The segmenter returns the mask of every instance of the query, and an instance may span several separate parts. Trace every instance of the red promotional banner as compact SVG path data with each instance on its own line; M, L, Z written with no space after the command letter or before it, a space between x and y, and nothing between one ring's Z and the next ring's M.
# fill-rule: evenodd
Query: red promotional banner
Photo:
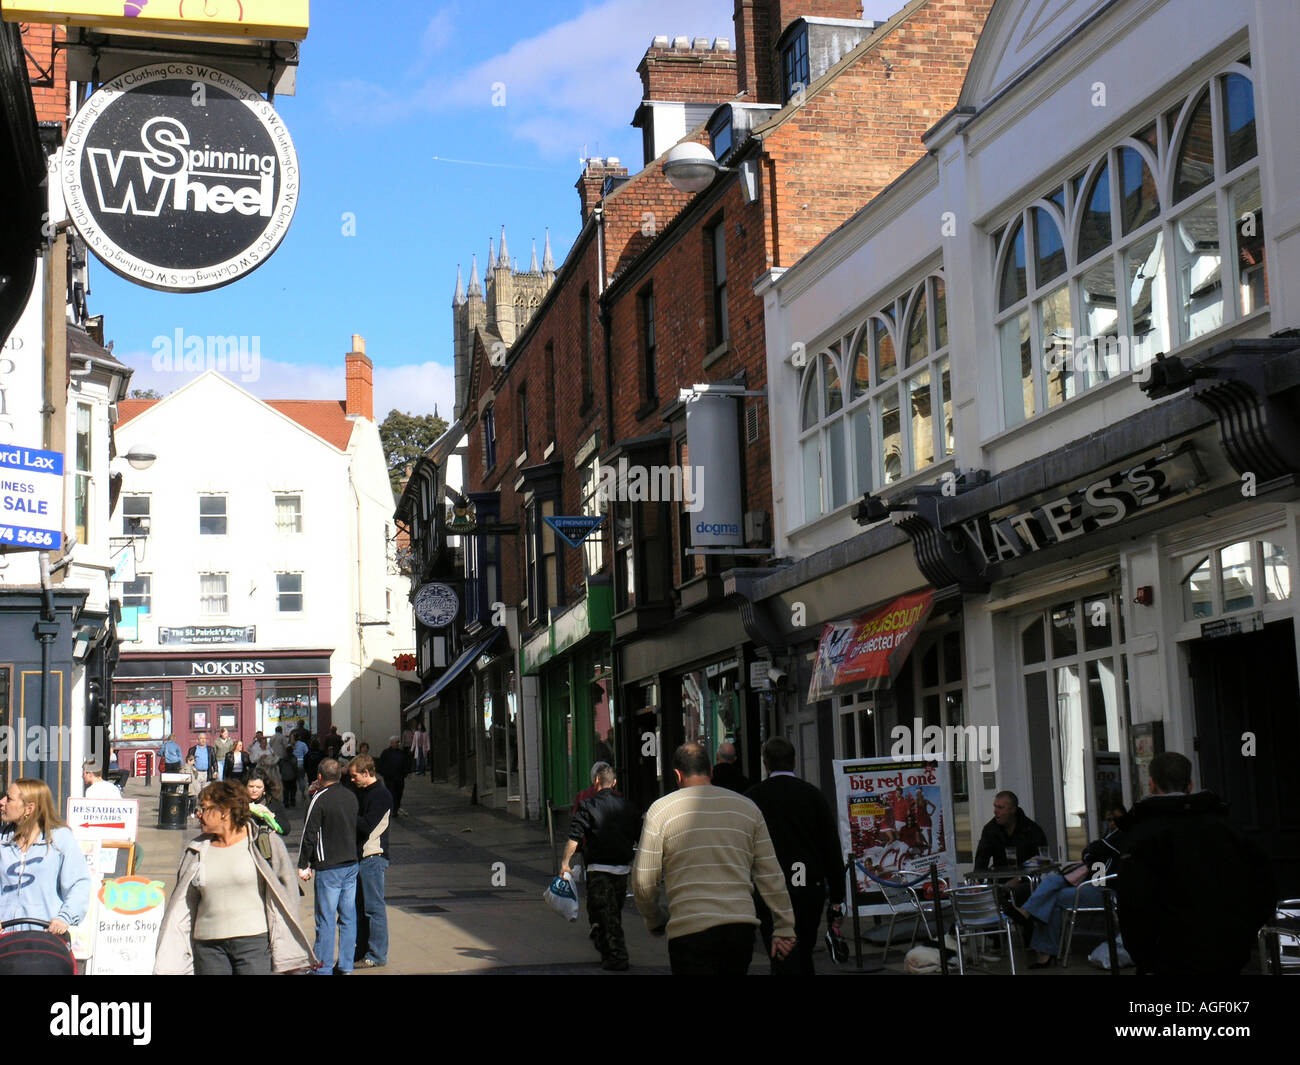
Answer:
M900 597L876 611L841 621L829 623L825 626L814 665L808 700L812 702L855 691L872 690L888 687L910 652L933 606L933 591L927 590Z

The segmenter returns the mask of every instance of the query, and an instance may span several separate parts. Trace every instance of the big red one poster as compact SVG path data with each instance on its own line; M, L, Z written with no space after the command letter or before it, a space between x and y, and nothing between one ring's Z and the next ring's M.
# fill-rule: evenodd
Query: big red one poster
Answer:
M908 882L927 874L931 863L937 863L939 876L952 882L957 866L955 827L949 769L947 763L925 760L878 759L834 760L837 818L841 841L850 862L859 896L880 896L872 876Z

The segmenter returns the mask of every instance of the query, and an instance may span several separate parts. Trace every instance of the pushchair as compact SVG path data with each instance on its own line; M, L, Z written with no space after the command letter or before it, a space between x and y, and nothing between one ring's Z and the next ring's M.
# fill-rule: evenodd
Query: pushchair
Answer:
M0 975L55 975L59 976L78 975L77 963L66 937L48 932L48 921L31 918L20 918L0 923ZM21 930L9 930L22 925Z

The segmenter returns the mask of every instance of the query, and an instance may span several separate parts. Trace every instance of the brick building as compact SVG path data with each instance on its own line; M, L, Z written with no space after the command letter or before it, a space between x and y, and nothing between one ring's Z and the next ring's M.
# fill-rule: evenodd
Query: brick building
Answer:
M519 532L466 538L464 640L501 628L518 635L518 646L495 646L443 701L481 722L490 764L477 767L479 793L503 788L533 814L538 796L567 805L597 757L611 757L630 792L646 800L662 790L665 760L655 756L687 739L739 743L747 770L756 772L759 741L777 725L752 672L757 621L726 598L722 574L771 556L771 465L766 432L764 314L755 287L800 257L926 153L921 135L954 105L990 0L915 0L882 24L862 20L856 0L737 0L735 42L655 38L640 65L644 92L633 122L644 133L644 166L632 175L614 159L588 159L577 185L584 226L550 287L514 338L489 323L482 308L465 324L459 284L456 298L457 412L468 437L466 483L481 520ZM663 175L665 156L682 139L702 144L721 169L701 192L677 191ZM691 514L725 492L735 494L734 532L721 547ZM568 546L543 519L583 515L606 519L581 547ZM691 406L707 411L714 443L691 454L686 420ZM607 505L597 491L604 470L624 470ZM647 499L634 484L636 469L660 478ZM687 489L686 467L703 475L698 501ZM678 393L704 384L690 403Z

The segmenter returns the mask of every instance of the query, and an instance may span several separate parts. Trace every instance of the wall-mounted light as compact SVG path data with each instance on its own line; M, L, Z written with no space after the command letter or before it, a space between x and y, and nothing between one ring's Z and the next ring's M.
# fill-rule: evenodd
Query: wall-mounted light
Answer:
M134 469L145 470L151 467L157 459L157 455L151 451L137 444L132 447L124 457Z

